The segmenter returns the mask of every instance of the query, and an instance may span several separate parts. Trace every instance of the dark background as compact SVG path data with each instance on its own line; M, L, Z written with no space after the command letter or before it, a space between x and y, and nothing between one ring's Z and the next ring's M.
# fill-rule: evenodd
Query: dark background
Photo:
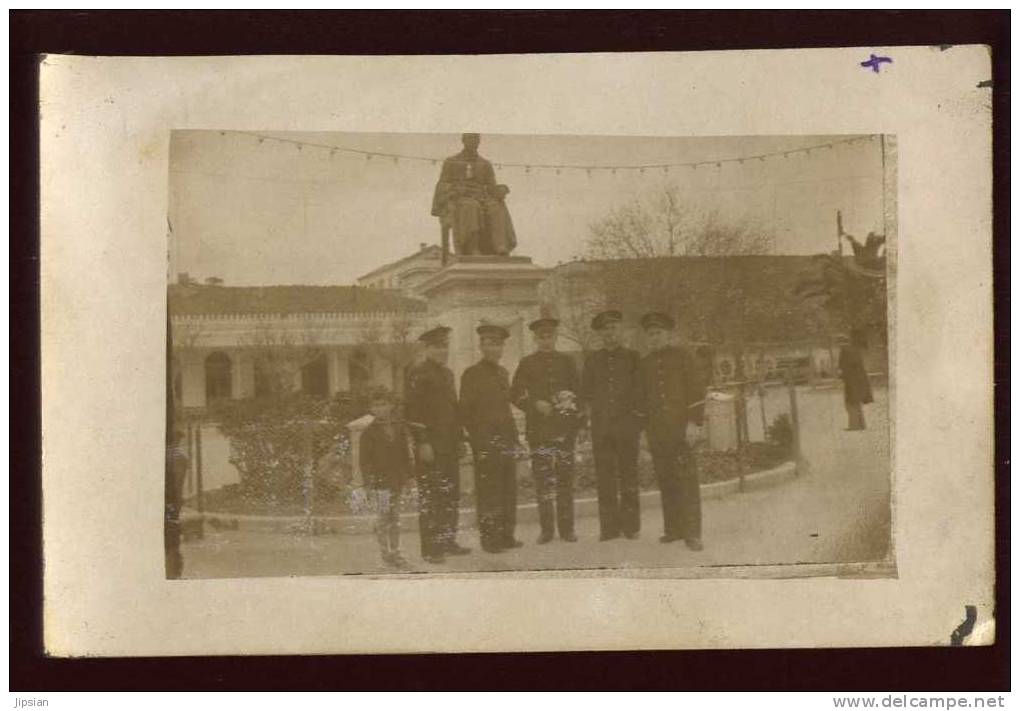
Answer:
M480 689L870 690L1009 690L1009 323L1009 11L875 11L701 11L697 12L561 11L330 12L162 11L10 11L11 396L10 455L10 686L11 690ZM949 45L976 43L993 47L994 204L996 429L997 643L993 647L745 651L276 657L220 657L56 660L42 656L40 491L37 54L46 53L101 55L358 54L464 54L623 51L673 51L844 46ZM960 600L960 622L969 600Z

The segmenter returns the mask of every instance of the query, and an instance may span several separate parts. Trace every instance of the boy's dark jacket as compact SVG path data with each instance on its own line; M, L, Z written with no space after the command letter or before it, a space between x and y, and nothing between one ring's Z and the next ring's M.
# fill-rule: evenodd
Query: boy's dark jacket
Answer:
M395 421L391 422L393 438L387 437L385 424L377 420L372 422L361 434L359 464L366 488L399 490L412 474L412 469L407 428L403 422Z

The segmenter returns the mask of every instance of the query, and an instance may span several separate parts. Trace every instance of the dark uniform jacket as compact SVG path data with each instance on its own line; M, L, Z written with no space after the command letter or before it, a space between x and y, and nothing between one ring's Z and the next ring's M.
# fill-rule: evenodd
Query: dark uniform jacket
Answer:
M511 390L511 401L526 414L526 433L528 441L535 443L575 434L578 426L578 416L554 412L550 415L542 415L535 406L536 401L544 400L553 405L557 393L567 390L579 397L576 405L580 406L579 380L573 360L567 355L558 351L545 352L536 351L521 360L513 379Z
M482 360L466 369L462 375L460 393L460 417L468 433L473 450L476 454L497 442L512 445L517 442L518 435L510 404L509 373L504 367L486 360Z
M453 373L449 368L427 359L412 367L408 376L405 414L417 444L431 444L436 454L454 454L463 437L458 412L458 406Z
M412 474L412 468L407 427L403 422L392 422L389 436L385 424L379 421L374 421L363 431L360 441L359 464L365 484L368 488L399 491Z
M695 360L688 352L676 347L670 346L661 350L652 352L643 358L641 364L641 378L643 409L646 415L646 432L650 446L655 448L657 444L685 443L686 426L690 420L699 425L703 422L704 404L707 387Z
M591 353L586 359L582 379L582 396L590 407L591 432L597 436L613 433L636 435L640 429L639 413L643 407L641 400L641 357L636 351L622 347L611 350L603 349Z

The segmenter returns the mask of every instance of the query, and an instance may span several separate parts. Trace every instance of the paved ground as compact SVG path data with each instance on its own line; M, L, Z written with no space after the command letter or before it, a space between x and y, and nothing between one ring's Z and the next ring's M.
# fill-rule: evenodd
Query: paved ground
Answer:
M452 558L444 566L430 566L419 559L417 530L404 530L402 549L416 571L444 572L581 568L639 568L875 561L886 557L890 532L888 437L885 388L876 388L876 403L866 408L869 428L866 432L847 432L841 390L799 390L803 451L810 465L809 473L775 487L704 502L704 552L689 552L682 543L660 544L661 512L657 505L642 508L643 536L637 541L621 540L599 543L597 517L588 517L577 520L578 542L536 545L537 523L518 526L518 537L527 544L523 548L496 556L479 551L475 530L461 531L460 542L476 549L471 555ZM206 538L183 545L186 578L316 575L387 572L379 560L373 535L305 535L247 531L215 531L207 528ZM784 391L778 391L766 403L771 413L783 410Z

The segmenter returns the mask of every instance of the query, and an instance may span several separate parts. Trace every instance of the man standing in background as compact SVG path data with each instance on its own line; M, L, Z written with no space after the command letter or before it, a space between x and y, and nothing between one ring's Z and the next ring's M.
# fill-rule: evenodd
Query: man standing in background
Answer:
M840 349L838 365L840 377L844 385L844 402L848 417L848 425L846 429L850 431L859 431L867 429L862 406L873 402L873 395L864 362L864 352L867 347L866 331L862 328L854 328L849 339L843 334L836 339Z
M666 314L655 312L644 315L641 321L650 350L641 362L641 382L646 416L646 434L661 495L665 534L659 538L663 544L683 539L689 549L699 551L703 549L701 537L701 507L699 481L692 450L694 443L701 439L706 386L693 357L685 351L669 343L670 333L675 326L673 319Z
M579 384L575 364L569 356L555 349L559 321L553 318L541 318L528 325L536 341L536 351L522 359L514 376L510 398L526 415L526 434L532 457L532 470L538 502L541 533L537 543L544 544L552 540L557 529L562 540L572 542L577 540L574 530L574 449L579 417L577 398Z
M418 339L425 344L425 360L412 368L409 374L406 407L406 419L411 427L416 446L418 469L419 518L422 556L426 562L437 564L445 562L445 556L466 554L471 550L457 544L459 489L459 458L462 441L462 432L453 373L446 365L449 355L449 327L438 326L423 333Z
M624 536L629 539L638 538L640 529L639 491L637 465L640 428L640 357L638 353L621 345L622 313L615 310L607 310L595 316L590 326L601 338L602 348L590 354L585 361L582 379L582 395L590 407L590 425L599 504L600 540L607 541Z

